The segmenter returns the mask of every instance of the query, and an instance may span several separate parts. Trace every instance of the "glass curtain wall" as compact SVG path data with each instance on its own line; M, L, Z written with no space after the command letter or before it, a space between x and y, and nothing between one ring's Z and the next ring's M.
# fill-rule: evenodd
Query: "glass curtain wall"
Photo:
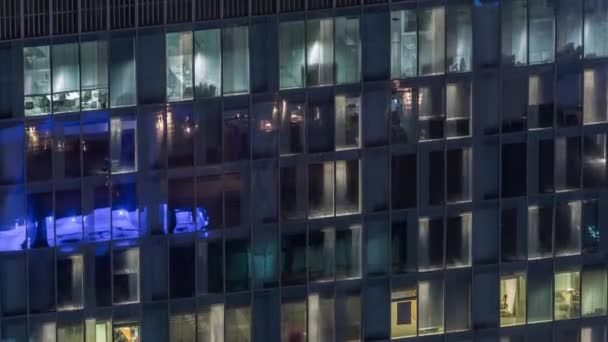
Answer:
M38 46L36 47L26 47L23 49L24 67L24 110L25 116L30 116L47 114L51 112L51 81L50 46Z
M108 107L108 55L107 42L102 40L97 41L81 42L80 47L81 79L81 100L82 110L88 110L103 109Z
M339 84L359 82L361 65L360 56L361 55L360 40L359 17L339 17L335 19L335 53L336 83Z
M280 89L299 88L304 87L305 69L305 21L292 21L290 22L283 22L279 24L279 57Z
M52 53L53 103L53 113L72 112L80 110L80 79L79 56L79 48L78 43L70 43L68 44L52 45Z
M307 53L307 86L313 86L329 85L334 83L334 23L332 18L325 18L323 19L316 19L308 20L306 25Z
M413 77L417 75L418 38L417 33L417 16L415 10L402 10L400 11L395 11L391 13L391 78L400 78Z
M193 56L193 38L192 32L179 32L177 33L167 33L166 38L166 64L167 62L166 79L167 89L166 91L167 101L177 101L189 99L193 98L193 68L192 64Z
M502 40L502 54L503 64L508 65L523 65L527 64L527 34L527 0L514 0L510 1L505 1L501 2L501 12L502 16L501 20Z
M221 33L219 29L211 29L209 30L196 31L194 34L194 77L196 97L210 97L219 96L221 91L221 78L222 74L221 63Z
M249 92L249 51L248 26L239 26L237 27L228 27L223 29L222 34L222 63L223 95L231 95L244 94Z

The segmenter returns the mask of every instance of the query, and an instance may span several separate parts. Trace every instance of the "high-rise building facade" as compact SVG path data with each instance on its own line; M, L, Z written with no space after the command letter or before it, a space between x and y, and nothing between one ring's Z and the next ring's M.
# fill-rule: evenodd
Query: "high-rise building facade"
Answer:
M389 340L467 342L605 342L608 319L608 188L608 0L0 0L0 341L7 342L224 342L385 341Z

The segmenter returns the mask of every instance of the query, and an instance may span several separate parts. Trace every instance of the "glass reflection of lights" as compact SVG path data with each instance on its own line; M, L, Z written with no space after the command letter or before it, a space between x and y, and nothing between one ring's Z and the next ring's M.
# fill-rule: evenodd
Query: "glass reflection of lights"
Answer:
M197 207L195 217L193 217L192 211L188 209L174 209L175 221L175 226L173 230L174 234L184 233L204 230L209 224L209 218L207 212L205 208Z

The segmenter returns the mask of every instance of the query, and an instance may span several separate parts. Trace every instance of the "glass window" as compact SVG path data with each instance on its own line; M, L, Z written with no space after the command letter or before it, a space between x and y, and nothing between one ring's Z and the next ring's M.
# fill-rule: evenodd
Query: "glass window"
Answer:
M228 27L223 29L222 34L222 63L223 95L231 95L249 93L249 57L248 34L248 26L240 26L238 27Z
M602 186L605 184L607 175L606 168L607 142L605 134L594 134L592 135L585 135L583 138L583 158L582 162L583 182L584 187Z
M308 332L307 336L311 341L328 342L334 341L334 328L335 324L334 305L334 293L325 288L318 290L314 290L308 296Z
M110 171L108 163L109 159L109 135L108 114L103 112L94 112L83 116L81 125L82 135L82 147L83 169L83 176L101 175L106 174Z
M167 149L168 167L170 168L194 166L194 140L198 125L195 120L193 113L193 109L191 104L187 103L185 104L167 104L166 108L167 138Z
M551 321L553 317L553 298L552 294L553 272L552 264L530 263L529 265L527 282L528 306L527 315L528 319L528 323L534 323Z
M224 194L225 225L228 227L232 227L248 223L249 215L249 205L248 201L250 190L249 174L245 171L241 172L233 172L224 174L223 184Z
M391 294L391 338L394 339L413 336L416 336L418 327L418 303L417 290L415 284L398 284L393 287Z
M83 203L83 219L85 238L89 241L104 241L110 239L110 191L105 177L90 179L83 183L82 193Z
M39 46L37 47L26 47L23 49L24 67L24 110L25 116L29 116L47 114L51 113L51 59L49 46Z
M18 253L16 254L5 254L0 262L0 270L5 274L10 274L13 276L0 278L0 294L2 301L1 312L6 316L25 314L27 310L27 298L26 273L24 271L27 267L26 262L25 253Z
M360 62L361 51L359 17L337 17L335 20L335 33L336 83L339 84L359 82L360 78L361 63Z
M444 124L445 118L444 109L444 87L442 82L436 82L427 86L423 86L418 89L418 137L420 141L427 140L440 139L444 138Z
M418 98L418 92L416 88L404 87L395 87L393 89L391 103L391 116L390 120L391 132L391 144L408 144L416 141L417 108L418 104L414 99Z
M583 16L582 14L583 6L583 1L561 0L557 0L556 4L557 52L557 59L570 60L581 59L583 50L582 41Z
M335 115L334 111L336 107L334 104L334 97L331 92L318 90L318 91L309 93L308 102L308 109L306 114L307 130L307 145L309 153L329 152L334 150L335 146L334 135L336 131L334 127L335 123Z
M199 240L197 244L197 278L198 294L213 293L219 293L223 292L224 286L224 262L223 241L220 239L213 238L209 239ZM223 315L219 317L223 319Z
M226 277L225 281L226 285L226 291L231 292L244 291L250 288L250 263L251 261L249 236L240 236L226 240L225 245Z
M528 235L528 259L537 259L551 257L553 252L553 205L551 204L532 205L528 207L528 219L527 223Z
M247 342L251 341L251 316L249 304L244 305L240 305L232 304L234 305L227 306L225 310L225 324L226 328L225 337L225 342Z
M195 103L195 108L199 127L196 142L197 165L203 165L216 164L222 161L222 128L223 122L222 115L221 102L214 100L212 101Z
M599 268L591 268L583 269L582 276L582 292L581 315L584 317L605 315L607 306L607 293L606 295L607 285L606 270L603 268L597 267Z
M529 82L528 73L518 72L510 72L504 74L502 81L501 124L503 133L519 131L524 131L527 127L527 114L529 100L528 97L529 96L527 87ZM553 76L550 81L553 82ZM554 91L551 87L550 91ZM551 124L552 126L552 117Z
M170 341L175 342L196 341L196 325L195 314L190 312L178 312L171 315L169 324L170 326ZM205 341L209 341L207 338Z
M332 216L334 215L334 162L326 162L322 163L308 164L308 218L318 218Z
M444 288L443 279L439 278L432 278L434 279L423 280L419 281L418 286L419 310L419 321L418 331L419 335L439 334L444 332Z
M500 231L501 237L500 241L501 245L501 254L502 260L507 262L512 261L521 261L526 259L526 241L527 237L525 229L525 220L527 215L526 211L525 204L520 201L517 205L513 205L502 209Z
M583 118L585 124L604 122L608 119L608 67L604 66L599 66L601 67L589 68L584 71L583 98Z
M418 260L419 271L429 271L443 268L444 262L444 222L443 217L423 217L419 219L418 246L419 249Z
M37 313L42 313L55 311L56 305L56 295L57 295L55 283L55 270L54 251L50 248L42 248L44 249L30 250L28 257L28 265L27 269L28 277L28 288L29 310L30 314Z
M83 271L84 270L83 259L82 255L73 255L69 256L61 257L57 259L57 306L59 310L73 310L82 309L84 302Z
M113 341L138 342L141 335L140 325L136 322L132 322L130 323L126 323L114 324L113 331Z
M447 83L446 94L446 111L447 115L446 124L446 137L450 138L453 137L469 136L471 131L471 123L470 121L472 109L472 91L471 82L466 81L464 82Z
M288 99L281 100L281 117L280 140L280 154L283 155L301 153L304 151L305 141L305 128L306 106L303 102L297 101L292 101Z
M236 161L245 159L249 159L249 112L247 107L241 108L225 108L223 115L223 148L224 146L223 157L223 161Z
M280 172L280 206L281 216L283 220L295 220L303 218L306 216L305 207L306 203L306 199L299 195L306 191L306 178L307 172L306 167L303 162L300 161L297 165L286 165L281 167Z
M196 31L194 34L194 59L195 85L196 97L211 97L220 95L221 85L221 40L219 28L210 30Z
M575 189L580 187L581 175L581 137L555 137L555 187L558 191L562 190Z
M53 121L53 135L55 139L53 160L54 168L53 172L55 178L68 178L79 177L81 174L81 155L80 122L80 116L72 116L56 117Z
M196 178L196 205L197 225L197 229L213 229L221 227L223 223L222 192L222 182L221 175L202 175Z
M252 118L253 122L251 141L252 139L252 159L271 158L276 156L279 135L278 134L278 130L279 110L278 105L275 101L261 97L259 100L255 100L252 106L253 115Z
M281 306L281 341L293 341L295 342L300 341L302 342L306 340L307 328L307 309L304 295L297 295L287 292L283 296Z
M555 320L561 320L565 319L578 318L580 314L581 303L580 282L580 272L576 271L555 272L554 293L554 314Z
M57 183L55 186L55 223L56 244L57 246L75 243L82 241L83 235L83 226L81 206L81 183L79 181L66 183Z
M220 342L224 342L224 304L205 304L198 306L197 323L197 333L199 341Z
M354 224L336 231L335 252L336 276L337 280L344 279L358 278L361 277L361 224Z
M526 174L526 155L527 149L525 143L513 143L509 144L502 144L502 151L502 197L511 197L520 196L525 194L527 185Z
M35 248L54 246L54 231L53 208L53 193L50 185L44 185L35 187L32 186L28 187L26 200L27 210L27 220L26 224L28 237L28 247Z
M253 281L254 288L267 288L276 287L279 282L279 269L278 265L279 261L279 247L278 230L276 225L267 225L263 226L254 226L252 253Z
M447 202L463 202L471 200L471 191L472 181L471 177L472 173L471 167L472 163L472 150L469 146L465 148L448 150L446 154L447 174L446 173L447 183ZM438 182L435 178L433 181Z
M527 119L529 129L548 127L553 127L554 107L554 72L552 68L546 72L530 75L528 79L528 98Z
M137 200L137 184L134 176L127 176L129 177L115 178L111 179L111 194L112 212L111 216L112 222L112 238L115 239L139 238L139 216Z
M591 58L608 56L608 3L601 0L584 0L584 47L585 51L584 54L586 58Z
M281 274L282 284L287 285L301 284L306 282L307 270L307 239L305 230L298 227L294 229L290 227L285 227L282 234L281 241Z
M399 11L395 11L391 13L391 78L403 78L416 76L418 68L417 61L418 50L417 21L417 16L415 10L403 10Z
M168 203L167 203L169 214L169 231L174 234L192 232L196 230L196 216L193 211L195 203L194 178L190 176L183 176L185 177L174 178L170 178L168 182Z
M556 102L557 106L556 117L556 122L558 127L575 126L580 125L581 121L583 101L583 93L582 74L580 69L576 68L568 68L572 70L560 70L558 67L556 89Z
M109 62L110 70L110 103L112 107L128 106L136 104L137 93L136 82L136 72L135 49L134 37L127 35L122 36L116 36L111 39L110 44Z
M451 272L446 274L446 292L445 297L449 299L445 303L445 308L446 332L453 332L471 330L471 276L470 272Z
M526 275L523 273L514 273L516 274L502 275L500 281L500 327L523 324L526 322Z
M171 242L169 257L169 285L171 298L186 298L195 296L195 246L192 240L182 241L175 240Z
M335 307L336 317L335 321L336 325L336 332L335 341L359 341L362 339L361 332L362 321L361 310L361 296L359 286L340 286L336 288L335 303Z
M359 95L351 94L335 95L335 146L336 150L360 147L360 123L361 99Z
M463 213L458 215L448 216L446 220L446 267L450 268L471 266L471 242L472 220L472 213Z
M279 51L280 89L299 88L304 87L305 65L305 21L292 21L290 22L283 22L279 24Z
M313 86L326 85L334 83L334 41L333 18L325 18L323 19L312 19L307 21L306 31L307 43L307 86Z
M472 20L470 3L463 2L447 6L447 14L446 18L447 22L447 52L448 72L466 72L472 70L472 55L473 51L472 36Z
M445 203L446 190L445 185L446 181L445 176L445 150L434 150L427 152L425 151L424 155L428 155L428 162L426 162L429 172L423 175L428 185L427 193L425 194L428 200L419 200L422 202L426 202L430 205L441 205Z
M53 145L52 132L52 124L50 119L42 120L28 120L25 124L25 137L26 149L25 154L26 176L26 181L31 182L49 180L52 175L52 149Z
M167 101L178 101L186 99L191 99L193 96L193 88L192 84L193 80L193 38L192 32L188 32L166 33L166 58L167 68L166 72L167 92Z
M253 173L252 182L252 195L255 200L253 203L252 214L255 222L261 222L265 223L276 222L277 218L278 200L277 185L278 187L278 171L274 162L270 161L259 161L254 164L252 169Z
M599 213L598 199L582 200L582 217L581 221L582 239L582 252L585 254L592 254L597 253L600 249Z
M555 26L554 1L538 0L528 0L529 24L529 64L544 63L549 63L554 60L555 42Z
M164 108L159 106L139 110L137 121L137 129L140 132L149 132L149 134L138 134L137 137L137 165L139 170L162 169L166 168L167 159L166 150L167 146L165 133L167 129Z
M15 251L27 248L25 244L26 239L25 200L25 196L23 187L7 187L0 191L0 251Z
M513 0L501 2L502 26L502 48L503 64L508 65L522 65L527 64L527 42L528 36L527 30L528 26L527 21L527 0Z
M556 204L555 221L555 253L559 256L580 254L581 248L581 237L582 205L582 201L571 201L566 203L560 203Z
M431 75L444 73L445 67L445 7L434 7L432 8L424 8L419 10L418 27L419 46L418 50L419 55L418 62L419 75Z
M108 59L107 42L103 40L97 41L83 42L80 44L81 80L81 86L82 88L81 97L82 111L86 110L103 109L108 107Z
M390 237L389 223L387 215L375 216L367 217L364 222L364 244L365 272L370 276L378 276L388 274L391 260ZM395 254L399 254L398 248ZM399 263L398 258L394 262Z
M113 250L113 303L117 304L126 303L139 302L139 248L132 248L130 249Z
M404 155L393 155L391 159L391 173L392 195L391 197L393 209L400 209L414 207L417 203L417 186L418 182L417 177L417 161L416 154L406 154Z
M307 255L308 259L309 277L309 281L328 281L334 279L334 255L336 235L334 227L324 227L316 228L315 226L314 230L309 230Z
M390 250L391 254L391 261L393 273L416 272L417 256L418 251L417 248L417 238L418 230L417 219L412 215L400 217L394 214L391 224L391 246Z
M592 324L585 326L581 327L580 334L580 342L602 342L605 338L605 325L601 322L599 323Z
M137 123L135 115L131 114L123 114L119 116L114 116L110 118L110 158L111 169L113 174L137 171Z
M69 44L52 45L52 53L53 101L53 113L70 112L80 111L80 75L78 45L77 43L71 43Z
M24 128L23 123L5 123L0 126L0 184L4 185L20 183L23 183L24 177L24 157L23 153L24 149Z
M336 215L347 215L359 213L361 208L360 199L360 168L358 160L341 160L335 162L335 211Z

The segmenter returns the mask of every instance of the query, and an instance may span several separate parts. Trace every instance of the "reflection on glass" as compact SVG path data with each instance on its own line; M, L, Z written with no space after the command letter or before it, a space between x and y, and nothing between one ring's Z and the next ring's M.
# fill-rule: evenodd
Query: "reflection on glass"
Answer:
M582 208L581 201L571 201L571 202L556 205L555 222L555 252L557 256L574 255L580 254L581 246L581 230Z
M237 306L233 307L227 307L225 311L225 326L226 324L225 342L247 342L251 341L251 315L249 306Z
M584 269L582 273L582 292L581 315L584 317L597 316L606 315L607 285L606 269L600 268L590 268L588 269Z
M443 101L444 97L444 89L442 85L436 84L428 86L420 87L418 90L418 123L419 127L418 136L419 140L427 140L440 139L444 137L444 122L445 118Z
M336 215L345 215L360 213L360 177L359 160L348 160L346 161L335 161L335 207Z
M446 221L446 240L447 244L446 257L446 268L466 267L471 265L471 249L472 213L461 213L463 214L448 217Z
M335 65L336 69L336 83L338 84L359 82L360 76L360 42L359 17L337 17L335 20L335 45L336 61Z
M528 218L527 222L528 236L528 259L535 259L551 257L553 252L553 206L541 206L535 205L528 207Z
M193 53L192 32L169 33L166 34L166 59L167 67L166 71L167 93L167 101L178 101L186 99L191 99L193 96L193 88L192 84L193 78L193 74L192 61Z
M139 234L139 213L137 203L137 187L133 177L123 179L112 182L112 195L111 199L112 207L111 217L112 223L112 239L138 238Z
M90 110L108 108L108 70L107 41L99 40L101 41L82 42L80 45L81 71L81 84L82 90L81 94L82 110Z
M527 119L529 129L548 127L553 127L554 109L554 74L552 70L551 71L537 74L530 75L528 79L528 106Z
M517 274L501 276L500 283L500 327L523 324L526 322L526 275L518 273Z
M307 329L306 318L307 311L306 310L306 304L304 300L299 301L292 299L288 300L284 300L281 304L281 341L288 342L302 342L306 341L306 333Z
M178 314L172 314L170 320L170 341L181 342L192 341L196 341L196 324L195 315L192 313L182 313Z
M284 22L279 24L279 53L280 89L299 88L304 87L305 65L305 21L293 21L291 22Z
M579 1L563 0L557 0L556 7L556 18L557 22L556 26L557 30L557 58L565 60L570 59L579 59L582 55L582 37L583 17L582 12L583 6L583 2Z
M210 30L196 31L194 35L194 46L195 50L194 61L195 83L196 97L211 97L220 95L221 85L221 63L220 32L219 28Z
M391 127L391 139L393 144L404 144L411 143L416 141L416 125L417 121L416 112L416 108L418 104L414 99L418 98L416 90L413 88L396 87L393 92L391 103L391 117L390 121Z
M359 278L361 275L361 225L350 225L347 229L341 229L336 231L335 254L336 278L339 279L344 279Z
M308 218L317 218L333 216L334 212L334 162L326 162L324 163L320 163L310 164L308 167L308 180L309 184L308 189L308 199L309 197L308 214Z
M116 107L136 105L136 71L135 48L135 39L131 36L116 36L111 39L110 46L109 62L110 70L110 101L111 107Z
M416 12L412 10L403 10L399 11L395 11L391 13L391 78L402 78L417 76L417 55L418 53L417 20Z
M472 92L471 83L467 81L463 82L447 83L446 94L446 110L447 114L446 125L446 137L457 137L470 135L470 121L472 104Z
M72 112L80 110L80 78L78 44L76 43L53 45L52 50L53 101L53 113Z
M312 86L325 85L332 84L334 80L334 72L333 68L334 62L333 19L328 18L324 19L313 19L307 21L306 33L307 39L307 85Z
M443 307L444 298L443 279L430 279L418 282L419 308L418 316L419 320L418 332L420 335L440 334L444 332L444 305Z
M197 318L198 337L200 341L217 342L224 342L224 304L212 304L210 305L205 305L199 306L199 310Z
M419 271L427 271L441 269L444 263L444 225L443 218L437 218L421 217L419 220L418 246L419 252L418 259Z
M224 161L236 161L246 159L249 157L249 114L247 108L242 108L240 109L235 109L225 110L223 114L223 147L224 145L223 157Z
M58 184L55 189L55 225L56 243L58 246L66 244L76 243L81 241L83 231L81 211L81 201L80 182L70 184Z
M447 22L447 62L448 72L464 72L471 71L472 57L472 27L471 8L469 3L450 6L447 9L448 13L446 18Z
M137 170L137 125L135 115L122 115L110 118L110 158L111 170L113 174L120 173L131 172Z
M561 320L565 319L578 318L580 314L580 306L581 302L580 291L580 274L577 270L570 272L559 272L555 273L554 294L554 314L555 320Z
M502 23L501 27L502 35L502 57L504 65L520 65L527 64L527 14L527 0L513 0L502 2L501 5Z
M361 98L357 95L336 95L335 100L335 144L336 150L339 150L359 147L360 141L360 124Z
M418 67L420 75L430 75L443 73L445 68L445 7L435 7L433 8L424 8L419 11L418 25L419 49L419 65Z
M25 214L24 191L22 187L9 187L0 191L0 251L16 251L26 248L25 244L26 238L26 223L24 218Z
M584 71L583 98L583 114L584 124L604 122L608 119L608 67L601 67L589 68Z
M608 56L608 2L601 0L586 0L584 3L584 52L585 58L592 58Z
M58 310L73 310L82 309L84 302L83 272L84 268L83 259L82 255L74 255L66 257L62 257L57 260L57 304Z
M85 319L86 342L112 342L112 329L110 321L98 320L94 319Z
M308 241L308 248L307 252L309 272L309 280L314 281L326 281L333 280L334 276L334 255L336 234L333 227L325 227L321 229L309 232Z
M139 302L139 290L140 286L139 281L139 248L130 248L132 249L114 250L112 259L113 265L113 304L132 303Z
M25 116L29 116L47 114L51 112L51 77L50 50L49 46L40 46L36 47L26 47L23 49L24 67L24 110Z
M555 30L553 1L539 0L528 0L529 4L529 64L544 63L549 63L554 60L555 42Z
M222 34L222 65L223 87L223 95L229 95L249 93L249 58L248 29L247 25L237 27L228 27L223 29Z
M329 342L334 341L334 327L335 323L334 308L334 302L333 293L328 293L324 292L314 292L308 295L308 336L310 341Z

